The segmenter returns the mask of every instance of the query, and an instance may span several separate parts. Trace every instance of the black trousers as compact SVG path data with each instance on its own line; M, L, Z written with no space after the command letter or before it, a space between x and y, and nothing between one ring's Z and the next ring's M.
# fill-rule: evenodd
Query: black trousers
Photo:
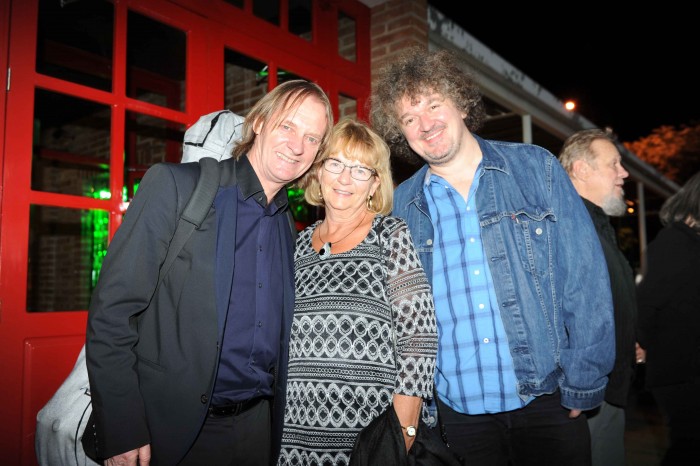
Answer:
M451 448L464 459L464 465L495 466L542 466L546 465L559 466L589 466L591 462L590 434L584 413L575 419L568 418L569 411L561 406L559 391L553 394L538 396L526 406L520 409L496 414L467 415L454 411L439 400L439 415L445 427L445 432Z
M669 436L669 445L662 462L662 466L697 464L700 454L697 450L700 446L700 382L651 388L653 396L666 419Z
M261 401L246 411L236 415L221 417L208 416L202 429L193 446L179 465L184 466L270 466L271 428L270 403L266 398Z

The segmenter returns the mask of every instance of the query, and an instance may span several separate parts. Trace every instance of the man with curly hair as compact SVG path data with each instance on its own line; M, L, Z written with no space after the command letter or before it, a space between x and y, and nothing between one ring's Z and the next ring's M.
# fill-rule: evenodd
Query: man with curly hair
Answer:
M393 214L406 219L433 290L439 329L439 344L436 375L438 421L452 447L468 464L499 465L589 465L591 461L590 436L583 412L601 405L615 353L613 313L609 279L600 242L584 205L555 156L537 145L486 140L476 135L485 115L479 89L470 74L464 71L449 52L411 48L386 65L378 75L371 100L371 118L374 128L387 140L395 156L420 157L426 164L395 190Z

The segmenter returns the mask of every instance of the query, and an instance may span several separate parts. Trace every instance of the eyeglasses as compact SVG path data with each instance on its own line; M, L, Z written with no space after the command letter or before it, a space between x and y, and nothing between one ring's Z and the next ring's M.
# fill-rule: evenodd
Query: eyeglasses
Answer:
M360 181L367 181L374 175L376 175L376 170L364 166L358 165L351 166L335 158L328 158L324 160L323 165L324 169L329 172L335 174L341 174L344 170L346 168L350 169L350 174L353 179Z

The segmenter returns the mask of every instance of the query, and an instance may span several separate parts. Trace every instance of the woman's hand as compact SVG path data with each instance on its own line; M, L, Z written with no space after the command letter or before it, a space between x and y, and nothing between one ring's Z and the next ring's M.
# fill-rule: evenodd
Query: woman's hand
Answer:
M419 397L394 394L393 399L393 406L399 420L402 430L407 452L409 451L415 440L415 436L409 436L406 427L413 426L417 431L419 422L422 404L422 399Z

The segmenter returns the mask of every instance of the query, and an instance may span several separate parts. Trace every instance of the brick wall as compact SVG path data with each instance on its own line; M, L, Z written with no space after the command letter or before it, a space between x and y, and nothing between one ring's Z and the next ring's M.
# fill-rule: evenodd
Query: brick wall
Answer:
M370 32L372 61L371 66L373 73L380 68L387 59L406 47L410 47L415 45L428 47L427 0L389 0L371 8L371 28Z

